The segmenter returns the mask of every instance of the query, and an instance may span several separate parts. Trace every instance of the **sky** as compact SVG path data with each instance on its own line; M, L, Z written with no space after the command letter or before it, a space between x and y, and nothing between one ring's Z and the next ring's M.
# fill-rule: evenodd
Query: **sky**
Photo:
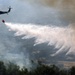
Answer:
M39 60L43 63L52 64L50 63L56 64L57 62L57 65L59 61L74 61L75 53L75 33L75 12L74 10L75 6L75 1L73 0L69 1L71 0L11 0L13 1L7 0L0 0L0 10L7 11L9 6L13 7L12 8L11 12L7 15L8 14L0 15L0 60L2 60L5 62L12 62L21 66L25 65L27 67L31 67L32 65L31 60L34 60L35 62L38 60ZM4 25L1 21L3 18L6 22Z

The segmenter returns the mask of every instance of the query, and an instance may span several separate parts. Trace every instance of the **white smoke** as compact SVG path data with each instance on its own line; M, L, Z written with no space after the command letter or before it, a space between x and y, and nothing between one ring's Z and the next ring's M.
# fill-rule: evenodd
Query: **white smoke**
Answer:
M40 26L36 25L28 24L17 24L9 23L5 23L7 27L11 30L16 32L15 35L16 36L23 36L22 39L36 38L35 41L34 46L42 43L48 43L48 45L54 45L56 50L57 48L58 50L54 53L50 55L53 56L54 56L63 52L66 52L66 55L73 54L75 55L75 41L74 43L75 37L74 32L75 32L73 28L69 26L67 27L61 27L49 26L45 25L47 26L38 25Z

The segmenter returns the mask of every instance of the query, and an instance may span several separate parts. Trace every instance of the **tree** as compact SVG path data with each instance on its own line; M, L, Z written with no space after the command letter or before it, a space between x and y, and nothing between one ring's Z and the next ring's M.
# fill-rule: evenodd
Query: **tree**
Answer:
M6 68L3 62L1 60L0 62L0 75L6 75Z
M20 73L19 68L20 67L12 63L9 63L7 66L7 75L19 75Z
M27 68L23 67L20 71L20 75L28 75L29 73Z
M74 65L71 69L70 67L70 75L75 75L75 67Z

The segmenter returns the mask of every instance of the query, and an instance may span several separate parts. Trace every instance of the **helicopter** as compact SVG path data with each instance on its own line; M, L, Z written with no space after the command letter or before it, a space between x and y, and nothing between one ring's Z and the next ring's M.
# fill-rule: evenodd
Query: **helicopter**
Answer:
M8 14L11 10L13 8L9 7L8 11L0 11L0 15L4 14ZM5 20L2 20L3 23L5 23Z
M8 14L11 10L12 8L10 6L8 11L0 11L0 15L4 14Z

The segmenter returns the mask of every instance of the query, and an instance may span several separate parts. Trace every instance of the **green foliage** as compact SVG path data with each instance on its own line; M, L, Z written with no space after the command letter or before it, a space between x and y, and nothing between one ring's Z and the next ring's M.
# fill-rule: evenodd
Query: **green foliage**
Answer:
M68 69L59 69L57 66L53 65L48 66L43 64L38 65L36 68L29 70L28 69L24 67L20 69L20 67L12 63L9 63L9 64L5 66L3 62L1 60L0 63L0 75L75 75L75 67L73 67L67 70Z
M19 75L19 66L16 65L12 63L9 63L7 66L6 71L7 69L7 75Z
M38 66L33 72L32 70L33 75L58 75L59 69L55 66L54 65L50 66L45 65L42 65Z
M75 75L75 69L74 65L71 69L70 67L70 75Z
M0 62L0 75L6 75L6 68L3 62L1 60Z
M20 75L28 75L28 69L24 67L20 70Z

